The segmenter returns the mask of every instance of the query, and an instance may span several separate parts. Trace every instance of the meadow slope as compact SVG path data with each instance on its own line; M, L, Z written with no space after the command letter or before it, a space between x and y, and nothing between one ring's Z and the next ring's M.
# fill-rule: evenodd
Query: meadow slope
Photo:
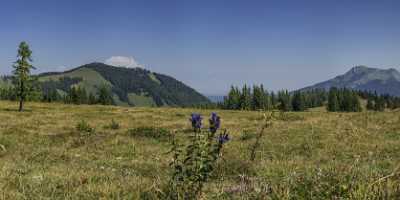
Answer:
M191 128L188 119L191 112L199 112L207 119L212 110L203 110L168 108L132 108L108 106L66 105L62 104L26 103L26 112L19 113L15 102L1 101L0 106L0 199L127 199L152 198L155 193L169 177L169 164L172 155L167 154L171 147L168 137L154 137L137 132L141 130L160 130L171 132L183 144L186 140ZM232 136L232 140L225 146L215 174L204 190L203 199L368 199L373 197L390 198L400 198L399 175L396 168L400 165L400 113L396 111L390 112L330 113L321 109L308 112L290 113L279 114L270 128L266 129L254 162L249 161L249 148L254 142L254 134L258 132L262 124L262 112L233 111L217 110L222 119L222 128L226 128ZM84 134L76 129L77 124L83 120L96 130ZM112 119L120 125L119 129L109 128Z

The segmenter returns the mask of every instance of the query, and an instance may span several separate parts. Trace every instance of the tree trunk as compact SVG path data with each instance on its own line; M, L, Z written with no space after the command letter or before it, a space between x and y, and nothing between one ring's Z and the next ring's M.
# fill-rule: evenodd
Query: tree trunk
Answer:
M23 110L23 100L21 97L19 104L19 112L22 112Z
M21 80L20 91L20 97L19 108L19 112L22 112L23 110L23 105L25 98L24 83L25 82Z

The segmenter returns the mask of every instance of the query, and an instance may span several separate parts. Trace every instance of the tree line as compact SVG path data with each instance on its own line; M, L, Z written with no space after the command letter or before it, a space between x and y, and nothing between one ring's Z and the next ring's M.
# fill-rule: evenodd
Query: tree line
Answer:
M366 105L366 109L369 110L379 111L383 111L386 109L395 109L400 108L400 97L390 95L386 94L382 95L377 94L377 92L364 91L360 91L359 93L361 97L367 101Z
M386 109L393 109L400 108L400 98L398 97L386 94L381 95L376 92L353 90L345 88L337 88L333 87L328 90L322 89L314 89L310 90L289 92L288 90L281 90L277 92L265 90L263 85L253 85L252 87L245 85L243 87L231 86L227 96L224 97L224 101L216 104L206 105L199 106L203 108L216 108L234 110L270 110L293 111L304 111L310 108L320 107L325 106L328 111L333 112L358 112L362 111L362 106L361 101L366 100L366 110L383 111Z
M232 86L227 96L225 97L223 102L217 104L217 108L218 107L222 109L241 110L271 110L278 109L284 111L304 111L309 108L323 106L323 104L326 100L326 95L325 91L320 89L316 89L308 91L300 92L300 91L291 93L287 90L281 90L276 93L274 91L268 92L270 91L265 90L263 85L253 85L252 87L245 85L241 88L236 86Z
M360 98L357 91L355 91L345 88L343 88L339 89L334 87L330 89L328 93L328 97L327 110L331 112L339 112L337 111L346 112L358 112L362 111L361 103L360 102Z
M58 90L54 88L49 90L44 91L40 86L33 87L31 86L30 92L26 95L25 99L26 101L49 102L62 102L66 104L90 104L113 105L114 103L111 90L105 85L101 85L95 93L87 91L84 87L80 86L73 86L69 88L66 92ZM18 96L15 85L6 87L0 88L0 100L9 100L13 101L18 100Z

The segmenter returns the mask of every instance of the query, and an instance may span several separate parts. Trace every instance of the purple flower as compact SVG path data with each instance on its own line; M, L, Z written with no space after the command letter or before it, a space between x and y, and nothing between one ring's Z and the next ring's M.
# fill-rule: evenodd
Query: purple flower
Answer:
M209 130L210 128L210 132L215 133L220 127L220 118L214 111L211 115L211 118L209 120L210 126Z
M196 113L192 113L191 116L191 118L189 120L191 121L193 129L197 130L201 129L202 125L202 119L203 119L200 114Z
M225 132L226 133L221 133L218 137L218 142L221 144L223 144L229 141L230 139L229 134Z

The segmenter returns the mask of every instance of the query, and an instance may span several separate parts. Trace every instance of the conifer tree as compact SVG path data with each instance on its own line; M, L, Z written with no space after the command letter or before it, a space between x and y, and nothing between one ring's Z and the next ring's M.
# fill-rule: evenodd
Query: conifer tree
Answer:
M246 86L248 85L244 85L242 89L242 91L240 99L240 108L243 110L250 110L251 108L251 99L252 99L251 95L251 91L249 87Z
M36 69L29 63L32 62L32 57L31 59L32 52L29 47L29 45L25 42L21 42L19 46L17 58L17 60L13 66L14 70L13 73L13 77L16 91L16 95L19 101L19 112L23 111L23 107L25 100L26 102L27 97L31 91L31 74L30 76L31 69Z
M260 85L261 99L261 109L265 110L269 110L271 109L271 105L270 98L268 93L264 88L263 84Z
M292 110L291 97L287 90L285 90L278 92L279 109L283 111L290 111Z
M356 91L353 91L349 89L344 88L340 89L335 88L331 88L329 92L327 110L333 112L341 111L346 112L357 112L362 111L362 109L358 94Z
M273 109L275 109L278 102L276 95L274 91L272 91L270 95L271 103L272 110Z
M253 87L253 91L251 107L252 110L256 110L263 109L263 92L262 92L260 87L255 85Z
M113 104L113 100L111 92L107 86L106 85L102 85L99 90L98 93L98 103L102 104L103 105L109 105Z
M227 109L230 109L235 110L240 108L240 93L238 88L233 86L231 86L230 93L229 91L228 95L226 99L226 103L225 104Z
M375 106L374 110L377 111L384 111L385 107L385 103L384 98L380 96L376 96L375 99L375 104L374 108Z
M91 104L96 104L97 101L95 95L94 97L93 93L89 93L88 100L88 104L93 105Z
M348 89L344 88L341 91L343 95L343 97L339 103L340 103L341 107L340 106L340 111L352 111L354 110L353 106L353 98L352 94Z
M335 88L331 88L329 92L328 101L327 110L331 112L335 112L339 111L339 107L338 90Z
M43 93L43 97L42 101L49 102L59 101L60 99L60 97L56 89L52 89L48 90L49 91Z
M79 97L78 92L76 87L71 87L68 93L68 97L70 98L68 98L70 103L75 104L79 104Z
M305 102L305 98L303 94L301 93L303 92L295 92L292 99L292 105L293 111L304 111L306 109Z
M360 97L356 94L358 93L352 92L352 110L350 111L357 112L361 112L362 110L361 104L359 98Z
M87 104L88 102L88 98L86 90L84 87L79 86L79 88L78 86L76 93L77 91L78 100L78 104Z

